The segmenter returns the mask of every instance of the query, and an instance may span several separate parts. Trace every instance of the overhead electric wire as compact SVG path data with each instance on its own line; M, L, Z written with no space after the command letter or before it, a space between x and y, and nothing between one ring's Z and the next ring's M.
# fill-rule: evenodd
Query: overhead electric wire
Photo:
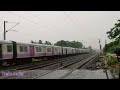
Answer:
M77 24L68 14L64 11L65 14L70 20L76 24Z
M37 16L32 14L30 15L34 17L47 23L45 20L43 20ZM54 25L53 25L52 28L52 30L56 28L53 28L54 27L56 26ZM51 29L51 27L49 28L50 27L46 25L48 28L49 29ZM66 17L67 17L67 16L66 15ZM65 19L66 19L66 18L65 17ZM65 21L65 20L64 19L64 21Z
M34 17L40 20L41 20L38 16L32 15ZM48 29L50 29L49 26L46 25ZM42 21L43 21L43 20L42 19ZM40 24L40 23L39 22L39 24Z
M26 20L35 24L40 24L33 21L21 16L9 11L8 12L10 13L17 16Z
M33 21L21 16L9 11L8 12L17 16L26 20L38 25L40 25L40 23L37 23ZM50 29L48 26L47 29ZM35 16L34 15L34 17L35 17ZM39 28L40 28L40 27L39 26ZM36 29L35 28L35 30L36 30Z
M32 14L32 16L47 23L45 20L43 20L37 16ZM52 26L52 29L55 29L55 28L53 28L53 27L55 27L56 25L54 25ZM64 19L64 22L66 18ZM66 16L66 17L68 17ZM49 27L47 26L47 27Z
M71 11L70 10L71 15L75 18L79 25L80 25L80 24L79 20L75 17Z

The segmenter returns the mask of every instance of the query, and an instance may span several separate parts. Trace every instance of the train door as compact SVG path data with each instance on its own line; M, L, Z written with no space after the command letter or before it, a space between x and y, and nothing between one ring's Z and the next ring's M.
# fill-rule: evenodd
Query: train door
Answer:
M34 56L35 55L34 46L30 46L30 56Z
M0 44L0 60L2 57L2 44Z

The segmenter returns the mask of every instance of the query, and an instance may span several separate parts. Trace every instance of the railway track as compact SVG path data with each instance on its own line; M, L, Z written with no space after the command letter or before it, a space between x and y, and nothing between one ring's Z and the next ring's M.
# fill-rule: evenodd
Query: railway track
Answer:
M78 62L71 64L74 65L74 68L72 69L65 75L58 79L63 79L67 76L71 74L71 73L77 69L80 69L81 68L89 62L94 59L95 59L95 58L97 54L96 54L92 56L91 57ZM67 65L66 67L65 65L65 68L70 66L71 65ZM63 66L62 70L64 68ZM75 65L78 64L80 65ZM73 66L72 65L72 67L73 67Z
M31 65L22 67L16 68L16 70L33 70L37 69L46 70L54 70L54 68L48 68L50 67L54 67L54 65L58 65L59 67L63 65L64 63L68 63L68 64L72 62L74 62L74 63L79 61L81 60L78 60L76 61L77 58L75 57L81 57L81 59L83 59L85 55L87 57L90 55L88 54L89 55L84 54L82 55L73 56L69 57L61 58L61 61L60 59L58 60L52 61L54 62L44 63L40 63L35 65ZM55 66L55 68L56 68L56 67Z
M98 55L96 54L88 58L77 61L67 64L63 66L59 67L54 70L50 71L48 71L45 73L39 76L37 78L42 79L44 78L44 76L54 72L58 70L61 70L66 69L72 65L73 66L74 65L74 67L73 68L69 70L69 72L60 78L58 79L63 79L74 71L74 70L79 69L85 65L85 64L94 59L96 59L94 58ZM78 63L80 64L77 66L74 64L79 64ZM32 79L36 79L36 76L35 78Z
M56 58L44 60L43 58L43 60L39 60L36 62L32 63L28 63L20 65L17 65L5 67L0 67L0 70L21 70L27 68L36 66L44 64L48 64L49 63L58 61L64 58L67 58L76 56L78 55L73 55L75 56L63 57ZM85 54L80 54L83 55Z

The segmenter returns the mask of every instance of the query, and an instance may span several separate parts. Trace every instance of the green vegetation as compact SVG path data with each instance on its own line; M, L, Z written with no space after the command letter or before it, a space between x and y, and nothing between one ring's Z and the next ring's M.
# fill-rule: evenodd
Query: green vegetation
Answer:
M109 40L110 39L115 39L115 41L119 41L120 39L120 20L118 20L117 24L116 22L113 28L111 28L111 30L107 32Z
M103 52L106 53L114 53L115 48L120 47L120 21L119 19L117 23L115 23L114 27L110 29L111 30L106 33L107 35L108 33L108 38L111 40L113 40L113 42L111 42L105 45L104 49L103 47Z
M117 62L118 64L118 62L117 58L110 57L112 58L108 60L107 63L108 66L115 65Z
M103 49L103 52L106 53L114 53L114 50L118 47L120 47L120 43L117 41L112 41L114 42L110 42L108 45L107 43Z
M31 40L31 43L40 44L52 45L52 43L48 41L45 41L43 44L42 40L39 40L38 42Z
M67 41L61 40L54 44L54 45L58 46L69 47L78 48L82 48L83 46L84 45L80 42L76 41Z
M59 40L61 41L57 41L54 45L58 46L67 47L79 48L83 48L81 47L85 48L85 46L82 46L84 45L80 42L76 41L71 41ZM42 40L39 40L38 42L31 40L31 43L40 44L53 45L51 42L47 41L46 40L43 44ZM88 47L91 49L92 49L92 47Z

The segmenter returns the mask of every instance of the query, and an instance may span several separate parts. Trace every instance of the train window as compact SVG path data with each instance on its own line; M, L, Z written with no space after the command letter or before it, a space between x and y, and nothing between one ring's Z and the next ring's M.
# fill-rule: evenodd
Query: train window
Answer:
M24 46L24 52L28 52L28 50L27 46Z
M36 52L41 52L42 51L41 47L36 47Z
M51 52L51 48L47 48L47 52Z
M25 51L23 50L23 46L18 47L20 48L20 52L21 52Z
M36 47L36 52L38 52L38 47Z
M7 45L7 52L12 52L12 46L11 45Z
M39 52L42 52L42 50L40 46L39 48Z

